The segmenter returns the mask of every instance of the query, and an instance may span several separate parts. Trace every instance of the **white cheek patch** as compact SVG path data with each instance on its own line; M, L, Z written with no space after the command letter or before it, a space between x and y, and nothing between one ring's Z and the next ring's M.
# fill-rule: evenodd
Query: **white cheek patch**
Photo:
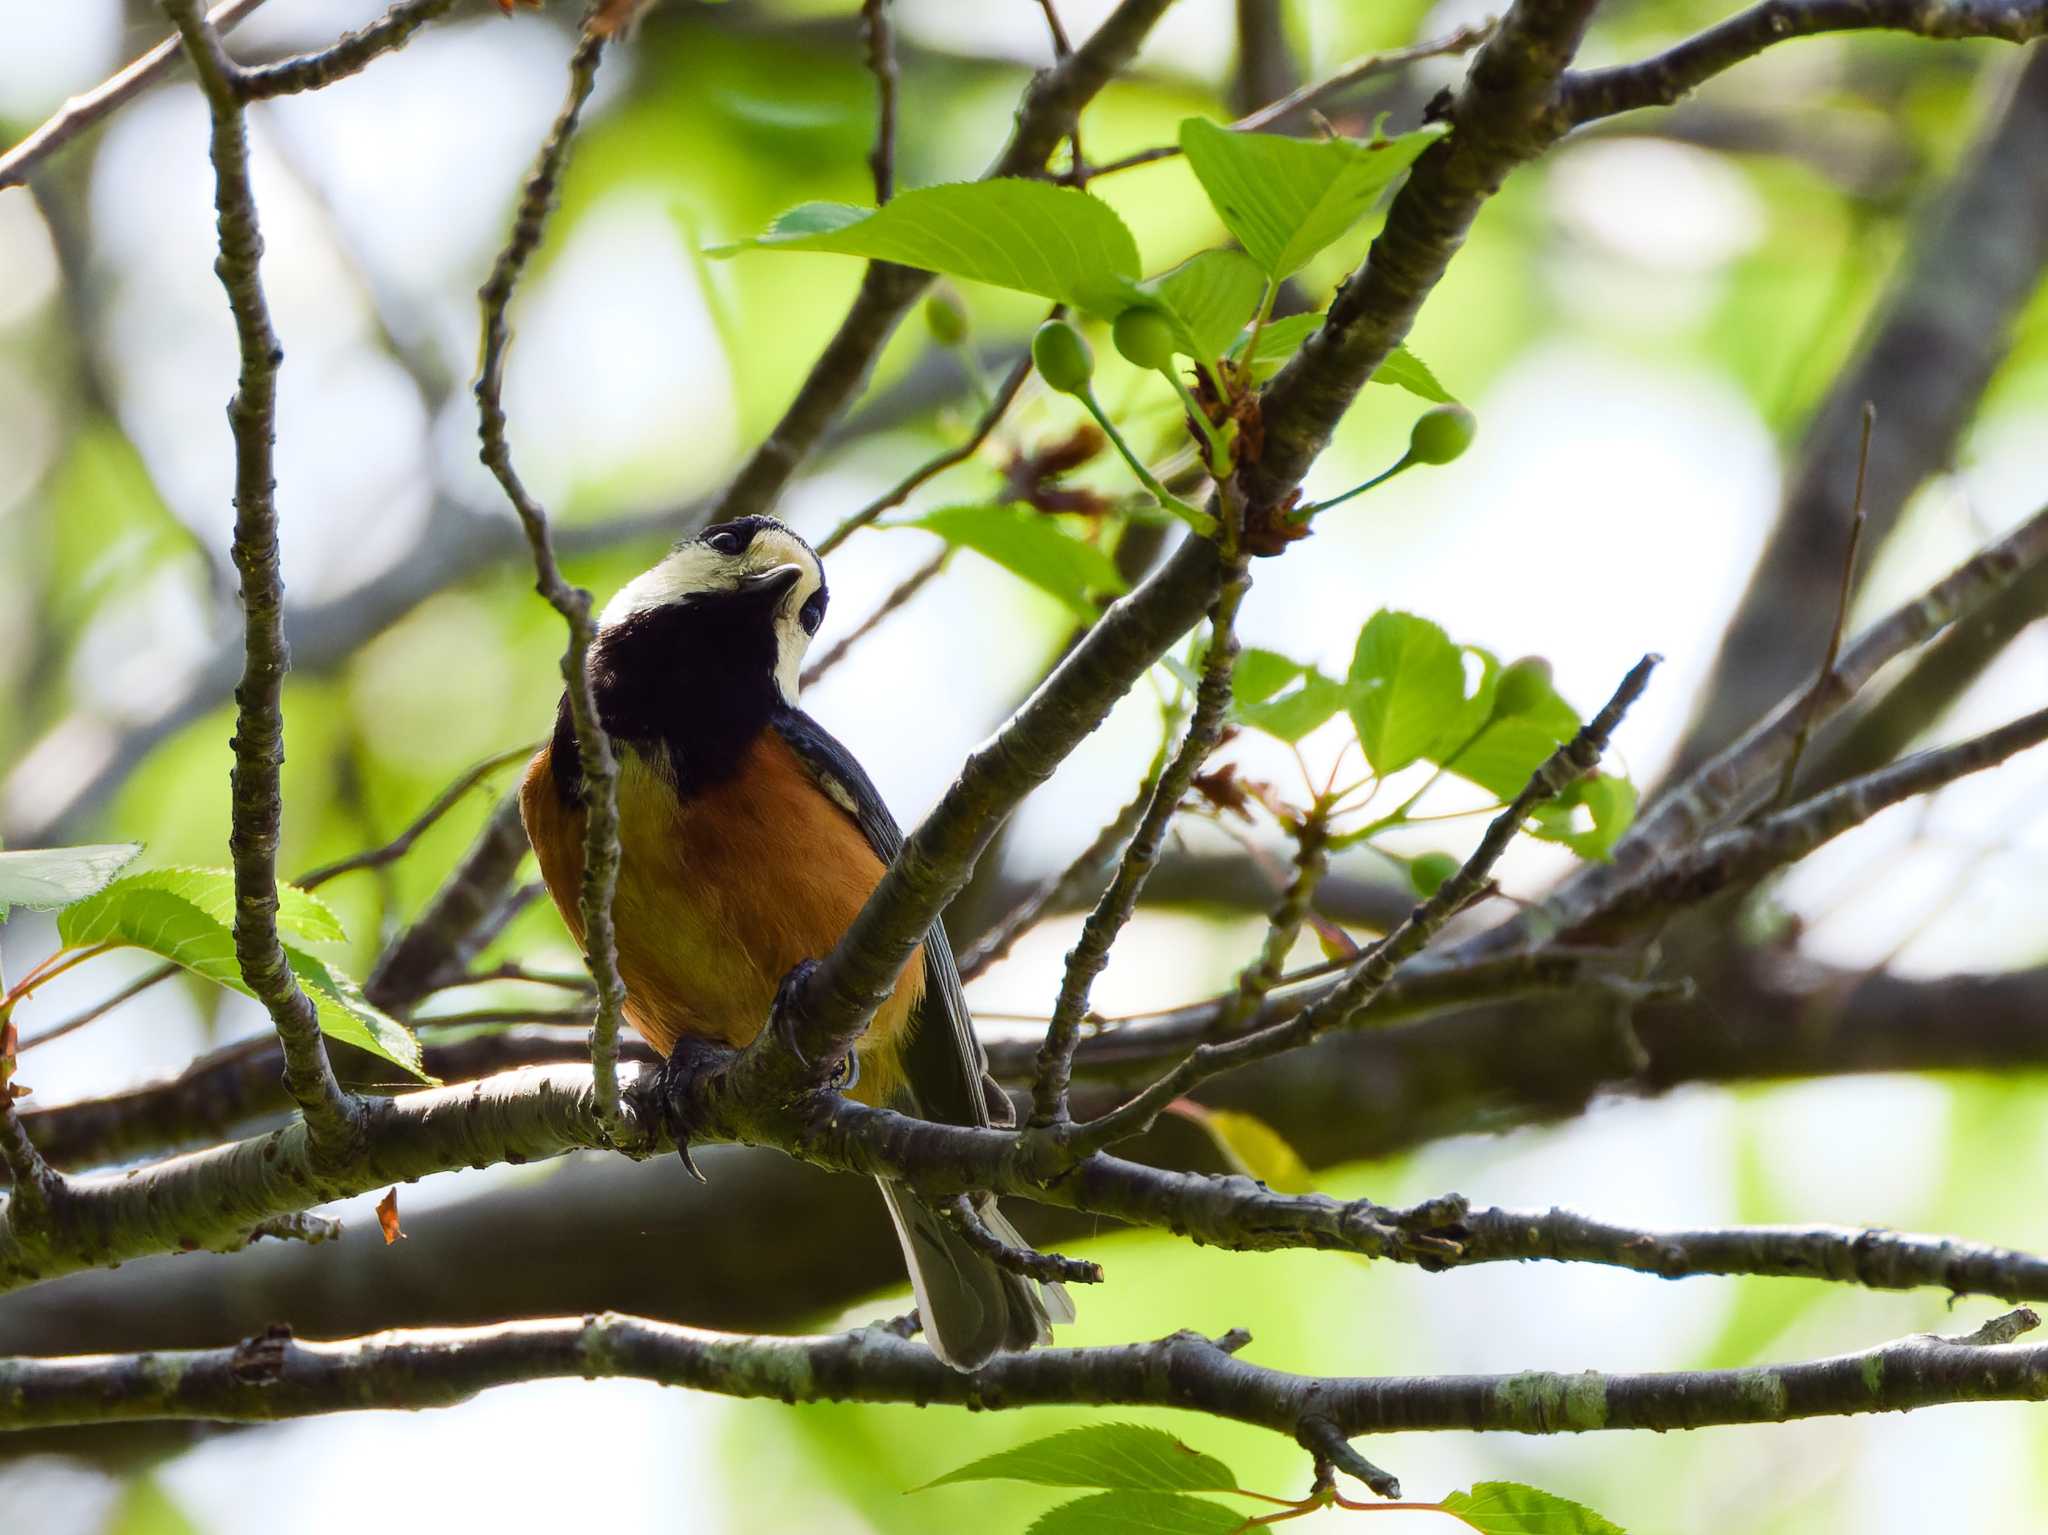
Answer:
M787 564L797 565L803 574L778 607L774 618L777 652L775 679L779 695L792 708L797 704L802 662L812 638L803 628L799 616L805 602L823 586L822 570L816 555L795 536L775 528L758 533L748 551L746 563L749 570L760 571Z
M699 595L733 591L744 577L794 564L802 575L778 605L773 616L776 651L774 682L785 704L796 705L802 662L812 637L802 628L800 616L803 605L823 586L823 573L816 555L797 537L777 527L759 530L742 556L727 555L702 542L687 543L621 588L600 613L599 628L611 627L637 614Z
M610 627L634 615L675 601L687 595L731 585L726 569L732 562L707 545L689 543L622 587L601 612L600 627Z

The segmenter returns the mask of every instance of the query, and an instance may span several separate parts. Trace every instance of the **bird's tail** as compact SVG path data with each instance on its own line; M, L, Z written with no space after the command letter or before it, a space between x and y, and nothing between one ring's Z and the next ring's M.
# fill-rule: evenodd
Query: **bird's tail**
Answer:
M1055 1283L1042 1284L998 1267L946 1219L903 1185L882 1179L881 1188L900 1239L926 1339L940 1359L959 1370L974 1369L999 1351L1024 1349L1051 1341L1051 1322L1072 1322L1075 1308L1063 1287ZM983 1224L1003 1243L1021 1247L1024 1242L988 1195L977 1200L977 1212Z

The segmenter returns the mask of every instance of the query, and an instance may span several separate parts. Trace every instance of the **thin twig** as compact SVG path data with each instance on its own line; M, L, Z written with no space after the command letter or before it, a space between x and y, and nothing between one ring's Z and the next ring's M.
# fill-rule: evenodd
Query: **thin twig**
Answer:
M947 566L954 548L947 544L916 570L897 584L874 611L802 671L799 684L800 689L808 689L844 660L853 648L904 606Z
M241 975L266 1008L284 1045L286 1082L322 1155L337 1155L355 1136L358 1105L333 1076L316 1011L290 966L278 932L277 854L282 822L281 766L284 754L283 681L290 660L283 629L283 591L273 448L277 382L284 354L270 322L260 269L263 244L249 172L249 148L236 68L195 0L166 0L209 105L220 255L215 265L235 320L241 371L228 411L235 444L235 525L232 548L244 605L244 663L233 742L230 849L235 881L234 945Z
M1311 810L1293 830L1296 847L1294 873L1271 917L1259 957L1241 972L1236 987L1219 1011L1210 1031L1215 1037L1227 1039L1237 1034L1260 1010L1267 996L1287 978L1282 969L1309 916L1317 888L1328 869L1328 823L1322 805ZM1347 957L1337 968L1349 965Z
M1940 39L1984 37L2023 43L2048 33L2048 6L2040 3L1988 3L1978 0L1800 0L1763 0L1655 56L1632 64L1567 73L1559 84L1556 108L1571 126L1631 110L1674 104L1710 78L1789 39L1839 31L1889 29Z
M1220 739L1231 698L1231 681L1239 648L1234 623L1249 581L1246 554L1235 550L1225 558L1224 580L1210 617L1210 633L1192 713L1178 751L1160 775L1142 819L1107 890L1100 897L1067 961L1059 995L1040 1050L1032 1092L1034 1126L1066 1123L1073 1060L1092 985L1108 961L1110 950L1132 915L1174 817L1196 773ZM1234 511L1223 522L1227 537L1237 524Z
M590 1039L598 1118L608 1135L624 1133L617 1076L618 1034L626 991L618 969L612 903L620 859L616 760L599 715L587 662L597 634L590 593L567 583L554 555L547 513L523 485L512 464L501 394L510 335L507 310L525 265L540 244L583 108L591 93L607 39L605 32L589 27L570 58L568 94L527 179L509 239L481 292L485 351L476 388L482 460L498 480L517 513L534 558L538 591L563 618L570 636L561 667L576 735L586 822L579 908L585 952L599 1000Z
M294 883L301 889L312 890L345 873L386 866L405 857L427 831L493 772L510 763L531 757L542 743L530 742L491 755L467 770L437 796L420 815L395 838L385 844L318 867L300 876Z
M18 1049L23 1051L65 1036L97 1020L126 1002L179 973L181 966L168 962L147 972L119 991L79 1013L22 1040Z
M363 70L375 59L404 45L422 27L453 9L457 0L396 0L381 18L356 31L348 33L326 48L244 70L240 88L244 100L258 100L323 88Z
M1061 909L1101 875L1112 858L1130 841L1154 795L1167 761L1168 738L1162 744L1137 791L1069 864L1034 888L959 956L959 971L963 982L973 980L1007 957L1017 942L1050 913Z
M894 32L890 9L891 0L862 0L861 15L867 66L876 79L878 96L877 134L869 157L877 206L890 201L894 188L899 73L896 60Z
M981 1218L969 1196L961 1195L941 1206L941 1213L972 1245L1003 1270L1044 1283L1100 1284L1104 1276L1100 1264L1010 1244L998 1237Z
M1413 63L1430 58L1461 55L1484 43L1494 30L1496 23L1491 20L1458 29L1439 38L1354 59L1327 76L1243 116L1227 125L1232 131L1261 132L1300 112L1325 104L1331 98L1370 79L1399 71ZM1091 168L1093 178L1180 155L1178 144L1157 146Z
M24 184L42 161L163 77L184 56L181 38L175 35L164 40L96 88L68 99L57 112L0 157L0 189ZM265 0L227 0L208 13L207 22L218 32L224 35L257 9Z
M1646 686L1660 657L1646 656L1634 666L1602 710L1544 762L1509 807L1493 820L1480 843L1460 869L1386 937L1368 949L1338 986L1316 1003L1282 1023L1232 1041L1199 1045L1171 1071L1121 1106L1060 1137L1065 1156L1084 1156L1145 1130L1165 1107L1200 1083L1238 1067L1300 1047L1365 1007L1386 987L1402 964L1422 950L1441 929L1489 883L1492 869L1533 812L1596 767L1614 730Z
M910 472L889 490L836 525L816 546L821 557L833 551L853 533L903 503L917 489L942 472L973 457L1002 420L1033 368L1028 351L1016 360L963 442L938 454Z
M1821 696L1839 658L1851 596L1857 557L1867 521L1864 497L1870 447L1876 412L1873 402L1864 402L1862 428L1849 534L1843 559L1834 618L1823 660L1803 707L1800 726L1794 738L1778 787L1768 807L1773 810L1782 809L1792 798L1798 770L1816 722Z

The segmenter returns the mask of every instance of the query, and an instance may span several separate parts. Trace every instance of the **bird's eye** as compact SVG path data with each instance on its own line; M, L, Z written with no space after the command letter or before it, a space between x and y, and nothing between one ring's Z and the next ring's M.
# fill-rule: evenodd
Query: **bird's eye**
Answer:
M734 526L707 533L704 541L712 548L723 554L736 556L743 553L748 546L749 538L747 532Z
M799 612L799 622L807 635L815 635L822 623L825 614L827 600L825 591L821 589L805 601Z

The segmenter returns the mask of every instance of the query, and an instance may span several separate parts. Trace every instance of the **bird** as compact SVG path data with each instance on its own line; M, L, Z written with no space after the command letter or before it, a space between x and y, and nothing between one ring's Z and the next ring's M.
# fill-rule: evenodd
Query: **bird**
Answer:
M783 978L834 947L902 846L902 834L879 792L849 750L797 705L800 665L829 602L823 563L808 543L777 519L757 514L707 527L620 589L600 613L587 664L598 716L616 752L620 859L612 909L626 1020L666 1060L710 1044L744 1049L766 1023ZM946 1123L983 1126L1015 1122L1009 1101L989 1078L944 928L935 922L855 1048L848 1097ZM1050 1323L1075 1316L1064 1288L1004 1269L912 1188L884 1178L880 1186L899 1238L926 1340L946 1364L972 1370L996 1354L1051 1341ZM586 814L576 727L565 691L551 736L529 763L520 788L521 816L551 898L579 946ZM1024 1244L988 1195L975 1204L984 1231L1013 1248Z

